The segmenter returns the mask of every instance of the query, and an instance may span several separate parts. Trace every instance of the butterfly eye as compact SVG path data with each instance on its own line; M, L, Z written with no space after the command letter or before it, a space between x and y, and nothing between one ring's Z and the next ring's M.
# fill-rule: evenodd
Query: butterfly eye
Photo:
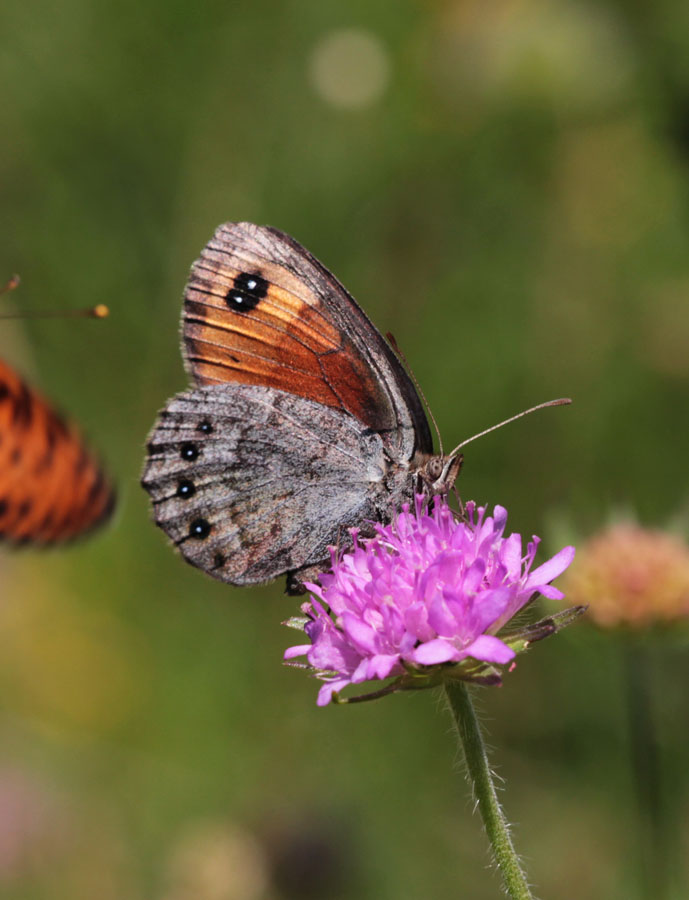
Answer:
M430 479L434 481L440 477L443 470L443 460L439 457L433 457L428 461L427 468L427 473Z

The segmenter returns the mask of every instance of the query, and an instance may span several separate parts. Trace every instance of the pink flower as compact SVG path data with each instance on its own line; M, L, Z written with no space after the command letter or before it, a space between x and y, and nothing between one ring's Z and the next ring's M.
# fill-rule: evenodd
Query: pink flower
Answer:
M374 538L362 541L353 529L354 549L340 555L332 548L332 571L319 577L320 584L306 583L313 596L301 608L307 619L296 620L312 643L288 648L284 659L305 655L314 674L325 682L318 695L318 705L327 705L343 687L374 679L398 678L394 685L382 692L434 685L448 677L500 684L499 666L513 661L517 651L558 628L557 617L506 636L497 633L538 593L555 600L565 596L549 583L571 564L575 548L567 547L531 572L539 540L535 536L522 556L522 540L518 533L503 537L508 512L496 505L493 516L486 516L486 508L467 503L465 520L458 520L443 498L435 498L430 512L423 497L417 497L414 513L406 505L389 526L377 524Z
M576 564L567 574L567 586L569 594L589 604L591 620L602 628L625 627L640 630L658 626L671 626L689 620L689 547L686 540L667 532L642 527L631 522L620 522L599 532L583 545Z

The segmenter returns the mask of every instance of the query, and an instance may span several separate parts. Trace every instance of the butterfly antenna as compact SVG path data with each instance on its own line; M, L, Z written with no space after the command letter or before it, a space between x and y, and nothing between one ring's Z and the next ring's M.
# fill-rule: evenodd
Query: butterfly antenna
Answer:
M0 313L0 319L52 318L64 318L68 317L89 318L106 318L109 314L109 308L104 304L97 304L96 306L88 308L75 310L31 310L14 313ZM15 274L8 281L0 290L0 295L11 292L17 288L20 283L20 276Z
M39 319L54 318L106 318L109 314L109 308L103 304L99 304L93 307L74 310L29 310L21 312L11 313L0 313L0 319L31 319L35 318Z
M523 411L480 432L465 440L456 446L449 456L452 457L456 455L458 451L469 443L518 419L544 408L566 405L570 405L573 401L569 398L560 398L554 400L548 401Z
M386 336L396 354L401 360L424 404L435 430L438 439L439 449L439 454L444 456L442 438L435 418L422 389L415 375L404 354L400 348L394 336L391 332L387 332Z

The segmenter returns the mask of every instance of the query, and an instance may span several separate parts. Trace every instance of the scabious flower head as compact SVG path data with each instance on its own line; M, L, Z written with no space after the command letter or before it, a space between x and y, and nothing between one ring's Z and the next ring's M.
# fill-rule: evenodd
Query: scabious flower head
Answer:
M375 525L375 537L363 541L353 529L354 547L344 555L332 550L332 571L319 577L320 584L306 583L312 597L301 607L307 619L299 620L311 643L288 648L284 659L305 655L312 671L325 682L319 693L318 705L326 705L344 687L373 679L396 677L395 690L431 686L449 677L500 684L499 671L494 667L511 663L519 649L557 629L556 616L523 631L497 634L538 592L553 600L565 596L549 583L570 564L575 550L569 546L531 572L539 541L535 536L523 554L521 537L517 533L504 537L507 511L498 505L490 517L484 508L468 502L465 519L458 519L443 498L435 498L430 511L420 495L412 512L406 504L390 525Z
M575 567L567 574L567 592L578 601L589 604L590 617L601 627L627 626L638 629L658 624L668 624L689 618L689 546L679 538L663 531L643 528L635 524L626 523L613 525L593 537L582 548Z

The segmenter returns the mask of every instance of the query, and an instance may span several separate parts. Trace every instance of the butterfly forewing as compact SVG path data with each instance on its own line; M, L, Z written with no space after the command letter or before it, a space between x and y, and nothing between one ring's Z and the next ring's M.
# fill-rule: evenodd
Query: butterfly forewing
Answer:
M432 441L423 409L412 383L384 339L337 279L294 239L275 229L244 223L231 223L220 226L193 267L186 291L183 318L184 353L191 373L198 384L241 383L273 387L349 413L379 433L396 458L410 459L415 451L432 452Z

